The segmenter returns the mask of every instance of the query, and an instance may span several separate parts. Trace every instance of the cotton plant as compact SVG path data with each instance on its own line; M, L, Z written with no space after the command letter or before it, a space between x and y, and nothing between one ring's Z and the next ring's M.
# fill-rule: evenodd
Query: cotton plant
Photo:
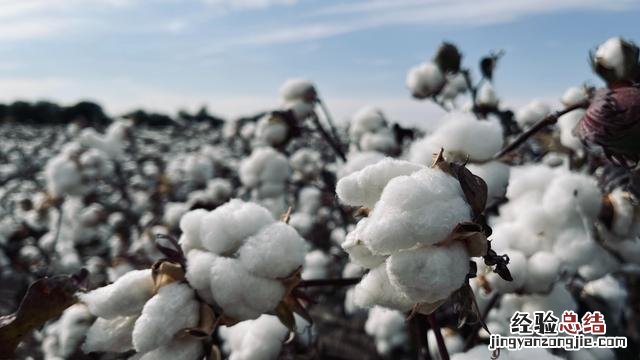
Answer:
M406 346L408 339L408 335L406 331L405 316L402 312L378 306L376 306L368 310L368 316L365 325L365 332L374 338L377 351L382 355L390 355L394 349Z
M399 160L385 159L339 180L336 191L341 201L347 205L359 207L367 214L346 237L342 246L349 254L351 261L370 270L355 288L354 300L357 305L364 307L383 306L403 311L411 310L428 314L432 312L465 284L471 270L469 266L470 256L486 256L488 251L487 243L480 226L466 236L461 236L461 223L470 224L484 209L485 199L473 198L487 189L485 183L462 167L443 161L442 152L436 157L432 167ZM504 263L497 264L487 261L493 265L498 265L503 276L510 277ZM466 187L472 183L479 187L472 191Z
M377 151L388 154L392 154L398 150L399 146L385 116L381 110L370 106L366 106L358 110L352 117L349 127L349 135L351 144L359 151Z

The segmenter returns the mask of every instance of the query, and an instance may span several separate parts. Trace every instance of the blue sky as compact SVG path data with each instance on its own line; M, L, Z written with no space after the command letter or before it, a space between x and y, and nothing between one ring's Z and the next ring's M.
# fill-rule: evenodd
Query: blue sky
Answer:
M600 84L590 71L587 61L588 51L609 37L618 35L640 41L640 28L636 25L640 14L640 2L635 0L380 0L374 1L284 0L0 0L0 101L48 99L68 103L83 99L99 101L113 116L135 107L172 112L180 108L194 109L206 103L212 112L227 116L246 114L276 106L278 86L288 77L304 77L313 80L337 117L343 119L363 105L378 105L396 121L411 122L438 116L438 109L430 104L412 100L404 86L405 72L412 66L429 58L442 40L454 41L464 53L464 62L475 71L478 58L494 49L506 50L496 75L496 89L507 104L520 105L535 97L555 101L568 86L587 82Z

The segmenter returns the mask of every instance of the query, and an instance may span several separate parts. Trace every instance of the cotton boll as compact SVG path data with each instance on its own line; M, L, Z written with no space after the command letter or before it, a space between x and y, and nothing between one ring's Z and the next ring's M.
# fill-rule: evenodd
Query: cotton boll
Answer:
M267 114L258 120L255 133L257 139L263 144L274 146L282 145L287 139L289 134L289 126L281 119L270 114Z
M590 296L595 296L605 301L609 307L613 310L615 314L621 314L625 307L628 295L627 291L621 283L610 274L607 275L599 279L591 281L585 284L583 291Z
M344 267L342 273L342 277L345 278L352 278L359 277L363 276L365 272L365 268L361 266L354 263L348 262Z
M174 360L178 359L191 360L198 360L202 359L204 352L202 341L194 338L183 338L179 339L175 339L165 345L164 345L142 355L138 360Z
M624 77L627 71L626 69L625 58L623 48L622 39L618 37L614 37L609 39L599 46L595 53L595 61L607 69L613 70L618 77ZM635 61L637 61L637 52Z
M498 106L499 100L494 89L490 82L484 82L478 90L476 97L476 102L479 106L494 107Z
M453 243L447 246L431 246L392 254L386 262L386 266L391 284L400 290L416 302L426 302L431 303L445 299L462 285L469 270L469 256L461 243Z
M198 209L187 212L181 218L179 222L179 226L181 230L190 244L189 248L197 248L202 246L200 239L201 227L202 220L207 213L207 211L203 209ZM181 241L181 245L185 246Z
M172 203L167 203L165 207L165 211L163 217L164 222L168 227L173 228L177 227L179 223L182 216L189 210L187 204L183 203L179 203L171 202Z
M379 201L369 215L369 220L364 226L360 235L361 239L374 254L388 254L392 252L413 247L417 244L430 245L437 243L445 239L457 224L465 221L469 221L471 212L462 192L459 182L451 176L437 169L425 168L409 176L399 176L390 180L384 189Z
M561 98L561 102L567 107L574 106L572 105L577 105L586 101L589 99L588 88L585 86L575 86L567 89Z
M468 164L467 169L477 176L481 177L487 183L487 203L490 204L495 201L501 199L505 196L508 183L509 183L509 175L510 169L508 165L498 161L492 161L482 164Z
M365 332L369 335L374 337L377 349L380 354L387 355L394 349L405 344L408 340L406 332L406 322L404 314L397 310L393 310L378 306L369 309L368 317L365 326Z
M525 289L529 292L545 292L549 290L551 286L558 276L558 271L560 266L560 262L557 256L549 252L540 251L536 253L528 259L528 263L527 272L528 276L525 285Z
M276 222L262 228L258 233L248 238L245 243L240 249L238 259L243 263L244 267L254 274L259 276L273 279L286 277L290 275L305 262L305 255L307 247L303 238L298 234L294 228L282 222Z
M306 186L300 190L298 194L298 207L299 211L304 212L311 215L316 215L318 210L321 205L321 199L323 195L321 190L315 187L310 186Z
M90 292L78 295L79 299L88 306L91 313L97 316L108 319L112 319L119 316L126 316L137 315L149 298L153 295L154 285L150 269L130 271L122 276L114 283L94 290Z
M275 221L272 215L265 208L253 203L246 203L238 199L234 199L203 216L201 221L200 238L204 247L213 253L220 254L231 252L240 247L246 238L256 233L265 226L270 224Z
M368 220L367 218L363 218L358 223L355 229L348 233L344 241L341 246L349 255L350 260L356 264L368 269L376 267L384 262L387 257L382 255L374 255L366 246L360 238L360 234L365 226Z
M301 235L306 237L306 236L310 235L313 229L314 224L314 220L312 216L306 213L294 213L290 216L288 224L292 227Z
M315 115L315 103L299 100L294 101L285 101L281 106L282 111L289 111L293 114L294 118L299 121L303 121L308 118Z
M602 199L602 194L598 187L595 179L586 175L574 173L558 176L552 180L543 198L543 206L550 215L559 220L563 219L568 222L575 221L594 221L597 217L600 211Z
M440 91L440 95L444 100L454 101L457 96L462 93L466 92L467 88L466 80L464 75L460 72L461 73L449 74L446 75L446 83L441 92Z
M315 250L310 252L304 256L304 268L301 276L304 279L316 279L325 278L327 275L327 267L330 262L330 257L321 250Z
M459 112L451 112L443 120L443 124L433 133L413 143L409 151L409 160L415 163L430 165L432 161L432 154L437 153L442 147L445 152L445 158L450 161L455 160L464 161L468 158L473 161L483 161L490 160L504 145L502 125L496 120L492 119L484 121L479 121L470 114Z
M384 188L390 180L398 176L411 174L423 168L422 166L405 161L386 158L374 164L368 166L361 170L344 177L338 181L336 188L336 192L341 201L347 205L356 206L363 206L373 208L375 204L378 200Z
M435 63L430 62L426 62L412 68L408 71L406 79L406 85L414 97L420 99L424 99L437 94L445 84L446 80L442 72Z
M386 157L384 154L376 151L368 151L366 152L350 152L347 156L347 162L340 167L337 172L337 178L340 179L346 176L363 169L368 166L377 163Z
M267 360L277 358L281 350L282 344L288 334L288 330L275 316L267 315L263 315L255 320L245 321L231 327L221 327L220 334L224 341L224 349L229 355L229 360Z
M593 241L583 227L577 227L564 230L558 235L557 240L554 246L554 252L562 262L562 266L566 268L572 272L576 272L579 267L589 262L592 258L593 253L597 251L596 249L599 245Z
M69 194L76 194L81 186L81 174L76 164L72 161L60 155L49 159L45 168L45 176L47 184L47 191L54 196L59 197Z
M138 316L132 316L128 317L120 317L109 319L98 318L89 329L86 335L86 339L81 349L86 353L97 352L125 352L133 349L132 338L132 333Z
M509 258L509 262L508 267L514 281L505 281L497 274L493 272L487 274L486 277L492 288L493 289L500 293L507 293L514 292L524 286L528 278L528 263L527 259L522 252L515 250L509 249L500 252L508 254Z
M290 160L290 164L293 169L302 176L306 178L313 178L319 175L322 170L323 166L321 155L318 151L308 148L301 148L291 155Z
M240 261L235 259L219 257L213 264L210 270L211 291L215 301L223 310L225 314L239 320L253 319L266 312L274 310L285 294L285 288L279 281L257 277L251 274L245 269Z
M537 165L528 165L511 167L510 178L506 196L511 200L515 200L530 192L542 194L549 185L549 180L556 177L557 172L558 171L548 166L535 164Z
M317 93L313 83L305 79L299 78L293 78L291 79L287 79L281 87L279 91L280 96L283 101L297 101L314 102L317 97Z
M415 302L392 285L387 274L386 265L382 264L367 273L354 289L354 302L358 307L369 308L377 305L402 311L406 311L412 308Z
M562 145L566 147L575 151L580 151L583 149L583 145L581 141L574 133L575 128L586 112L587 110L577 109L563 115L558 118L558 125L560 129L560 141Z
M518 110L515 117L517 122L519 123L521 127L528 127L533 125L541 120L550 113L550 109L549 105L539 100L534 100Z
M243 160L238 171L241 182L246 186L250 188L255 188L260 190L261 186L273 184L280 185L273 189L277 191L263 191L262 196L274 196L280 194L291 172L288 159L283 155L270 147L256 148L249 157Z
M358 144L360 149L364 151L378 151L386 153L389 153L395 150L397 146L395 136L390 129L385 129L379 131L375 133L365 133L361 138Z
M172 283L159 289L158 293L147 302L144 307L140 316L135 323L132 335L132 342L137 352L144 353L168 344L177 332L182 329L197 326L199 319L199 304L195 298L195 293L187 284L181 283Z
M353 143L359 143L362 136L368 133L374 133L379 130L387 127L387 122L384 115L380 109L371 106L367 106L360 109L353 115L349 128L349 136Z

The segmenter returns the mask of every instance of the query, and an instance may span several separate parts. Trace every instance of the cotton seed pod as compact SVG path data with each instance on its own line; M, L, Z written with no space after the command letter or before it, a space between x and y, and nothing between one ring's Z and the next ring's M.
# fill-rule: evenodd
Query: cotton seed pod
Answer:
M444 41L437 51L434 57L434 61L438 66L443 73L456 73L460 70L460 66L462 55L456 46L452 44Z
M154 289L154 283L152 278L151 269L130 271L118 279L115 283L99 288L87 293L79 295L79 299L87 305L92 314L107 319L112 319L121 316L138 315L149 298L153 295Z

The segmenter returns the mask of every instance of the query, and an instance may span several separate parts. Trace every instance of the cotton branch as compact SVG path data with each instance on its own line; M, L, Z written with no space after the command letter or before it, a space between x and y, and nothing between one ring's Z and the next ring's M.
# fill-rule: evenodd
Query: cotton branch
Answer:
M547 116L532 126L520 135L511 143L505 147L499 152L493 156L493 159L498 159L510 152L516 149L532 136L542 129L553 124L557 123L559 117L572 111L581 108L585 108L590 104L587 102L583 102L581 103L575 104L564 109L553 113Z

